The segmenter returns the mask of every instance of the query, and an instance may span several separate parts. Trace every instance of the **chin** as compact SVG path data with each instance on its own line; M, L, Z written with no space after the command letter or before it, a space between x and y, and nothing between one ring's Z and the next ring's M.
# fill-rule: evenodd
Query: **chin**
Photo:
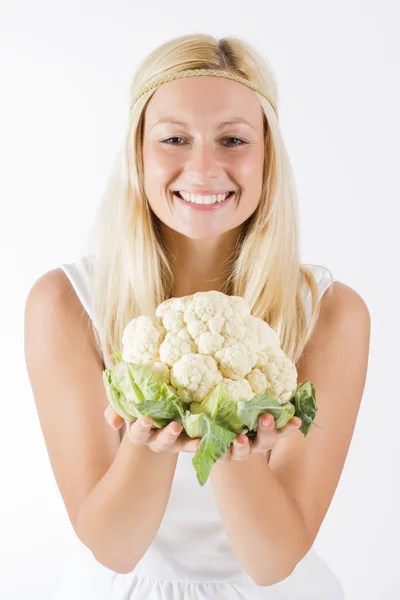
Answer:
M202 232L204 233L196 232L180 232L188 238L194 240L202 240L204 241L212 239L218 237L224 233L225 232L216 232L212 233L208 232L209 233Z

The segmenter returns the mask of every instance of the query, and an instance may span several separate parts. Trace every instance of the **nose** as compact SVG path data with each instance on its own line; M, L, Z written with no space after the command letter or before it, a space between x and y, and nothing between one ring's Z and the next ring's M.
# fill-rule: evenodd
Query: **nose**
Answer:
M220 170L220 166L216 151L214 149L211 144L202 144L200 145L194 145L187 156L188 156L186 172L198 178L203 178L207 180L214 175L217 176Z

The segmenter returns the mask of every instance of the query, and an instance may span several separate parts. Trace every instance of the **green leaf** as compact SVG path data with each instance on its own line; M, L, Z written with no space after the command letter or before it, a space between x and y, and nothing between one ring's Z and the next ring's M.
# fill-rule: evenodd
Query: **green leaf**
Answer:
M149 400L156 400L159 398L163 382L156 377L149 368L133 363L127 362L123 364L126 364L129 370L130 377L132 382L140 392L141 397L140 401Z
M124 362L119 362L111 369L113 385L117 388L119 392L123 394L127 400L133 403L143 402L144 398L140 388L136 384L134 379L131 374L130 367L130 363Z
M237 437L235 433L224 428L213 421L203 412L201 415L205 430L198 448L192 460L192 463L195 469L197 478L201 486L205 484L209 476L212 467L220 457L224 455L228 450L233 440Z
M124 420L131 421L140 416L135 407L137 399L132 390L123 386L121 387L128 393L128 397L125 395L119 384L121 374L119 371L116 381L114 369L117 367L113 367L113 369L103 371L103 380L109 402L115 412L121 416Z
M302 424L299 430L306 436L311 426L315 426L321 429L323 428L313 422L318 409L315 397L315 386L309 380L303 383L298 385L294 396L290 401L295 408L295 415L302 419Z
M200 412L205 414L212 420L219 425L239 435L243 430L243 421L238 417L237 410L237 405L227 392L222 382L220 382L200 403L196 402L192 402L190 406L191 412L195 414Z
M239 417L251 433L257 430L259 416L263 413L268 413L272 414L275 420L275 427L278 429L284 427L291 419L295 413L294 405L289 402L282 404L271 395L262 394L254 396L250 401L239 401L237 405L237 413Z
M172 420L182 421L185 411L180 400L171 390L165 382L160 380L146 367L129 362L123 361L117 363L113 368L103 371L103 379L109 401L114 410L125 420L131 421L143 415L152 417L156 428L160 428L165 426ZM115 356L118 360L118 353L114 352Z
M170 421L175 421L183 424L184 410L180 402L173 399L161 399L157 401L148 400L136 405L136 408L142 415L151 417L159 422L163 421L164 422L163 426L167 425Z
M194 438L201 438L206 433L207 429L207 425L205 421L203 413L193 414L187 409L183 421L183 425L186 432L189 437Z

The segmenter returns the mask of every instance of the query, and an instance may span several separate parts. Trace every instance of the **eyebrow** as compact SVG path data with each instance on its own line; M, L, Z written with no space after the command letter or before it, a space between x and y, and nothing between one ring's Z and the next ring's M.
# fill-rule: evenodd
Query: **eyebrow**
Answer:
M251 123L244 119L239 117L235 117L227 120L221 121L217 126L217 130L220 130L224 128L229 125L236 124L244 124L255 130L254 126ZM153 129L156 125L163 124L175 124L187 127L189 126L189 124L181 120L174 117L167 116L157 122L153 125Z

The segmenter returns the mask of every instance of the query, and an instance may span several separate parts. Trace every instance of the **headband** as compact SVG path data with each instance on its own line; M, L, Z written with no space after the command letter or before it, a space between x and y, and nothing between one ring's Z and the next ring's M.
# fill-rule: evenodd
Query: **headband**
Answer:
M201 76L216 76L223 77L237 81L245 85L258 93L268 100L275 112L278 119L278 111L274 103L268 94L267 94L255 84L240 76L228 71L209 69L191 69L176 72L161 76L157 79L141 88L139 92L133 100L130 106L129 115L130 115L133 108L138 99L149 91L158 87L162 84L182 77Z

